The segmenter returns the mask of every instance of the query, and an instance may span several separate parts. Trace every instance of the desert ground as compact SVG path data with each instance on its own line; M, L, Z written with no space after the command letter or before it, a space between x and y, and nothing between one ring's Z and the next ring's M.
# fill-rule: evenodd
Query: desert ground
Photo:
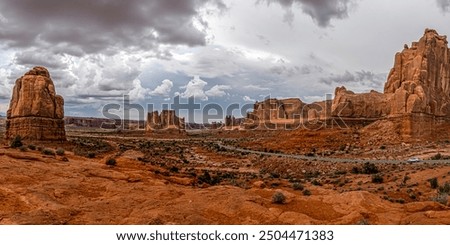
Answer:
M22 146L11 147L11 141L0 140L0 199L0 224L371 224L450 224L450 209L448 199L450 187L450 137L404 141L394 138L385 142L363 128L325 128L313 130L300 129L283 131L251 130L213 130L189 131L185 134L161 133L147 134L142 130L110 130L66 127L68 141L59 143L22 141ZM409 163L405 160L414 157L420 158L421 162Z

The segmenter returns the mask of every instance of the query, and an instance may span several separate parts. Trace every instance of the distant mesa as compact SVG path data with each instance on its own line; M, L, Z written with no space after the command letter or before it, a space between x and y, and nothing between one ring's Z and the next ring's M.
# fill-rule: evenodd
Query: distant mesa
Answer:
M168 131L172 132L185 133L185 119L181 118L176 115L174 110L162 110L161 113L155 111L148 113L146 130L148 133L161 132L168 132Z
M405 137L411 137L425 135L429 135L437 126L450 120L450 53L446 36L442 36L432 29L426 29L422 38L417 42L413 42L411 46L405 45L403 50L395 55L394 65L390 72L384 88L384 93L373 91L366 93L357 94L342 87L336 88L334 99L330 101L325 101L312 104L306 104L297 99L280 100L271 98L255 104L253 112L248 114L246 120L247 127L255 127L262 124L268 125L267 122L275 123L303 123L313 120L326 120L336 118L354 122L360 120L366 123L382 120L389 120L397 124L401 135Z
M54 84L47 69L38 65L16 80L9 108L7 112L6 131L5 137L9 139L19 135L24 139L34 140L57 141L65 141L66 137L64 123L64 98L56 94Z

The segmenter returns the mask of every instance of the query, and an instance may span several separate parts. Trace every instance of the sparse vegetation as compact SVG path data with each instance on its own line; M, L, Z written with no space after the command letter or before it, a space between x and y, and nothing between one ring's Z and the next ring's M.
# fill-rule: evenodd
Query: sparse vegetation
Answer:
M19 147L19 150L23 152L27 151L28 148L25 146L23 145Z
M376 183L379 184L384 182L384 179L382 175L378 174L374 174L373 176L372 174L372 183Z
M444 205L447 205L448 203L448 194L444 193L438 193L438 194L430 200L440 203Z
M310 190L306 189L304 189L302 193L303 193L304 196L310 196L312 194Z
M48 155L54 156L55 154L55 152L51 149L46 148L41 151L43 153L41 154Z
M60 156L64 155L65 154L65 150L61 148L59 148L56 150L56 154Z
M11 148L18 148L22 146L23 146L22 139L22 137L18 135L16 136L11 140L10 145Z
M366 162L365 164L364 162L363 169L362 173L365 174L375 174L379 173L379 171L376 165L373 163Z
M84 138L77 138L72 141L72 142L75 146L73 150L74 154L80 156L91 158L94 158L97 154L101 154L109 152L115 149L108 143L107 142L100 139L90 138L86 138L82 137Z
M117 162L116 159L112 158L110 158L106 160L106 165L109 166L116 166Z
M282 204L285 203L286 199L285 195L281 192L276 192L272 197L272 203L278 204Z
M29 144L28 147L30 150L36 150L36 146L32 144Z
M438 153L430 158L432 159L430 160L441 160L442 159L442 155L439 153Z
M295 190L300 190L300 191L304 190L304 186L300 183L298 182L296 182L292 184L292 188Z
M435 176L434 178L432 178L428 180L430 184L430 187L433 189L437 189L439 187L438 180Z

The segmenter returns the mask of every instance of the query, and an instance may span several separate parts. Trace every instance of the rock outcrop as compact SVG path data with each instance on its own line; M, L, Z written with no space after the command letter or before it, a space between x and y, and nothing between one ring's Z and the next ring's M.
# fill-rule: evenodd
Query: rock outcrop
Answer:
M243 118L235 118L235 117L231 115L227 115L225 118L225 126L226 128L240 126L243 122Z
M420 113L424 113L439 116L450 116L450 53L446 36L441 36L434 30L430 29L426 29L423 37L417 42L413 42L410 48L405 47L403 51L396 54L394 66L390 71L387 82L384 89L384 94L393 94L391 106L391 114Z
M357 94L347 90L343 87L336 89L335 96L333 103L332 116L359 118L378 118L402 116L409 115L413 113L419 113L432 116L445 117L450 117L450 53L447 43L446 36L441 36L434 30L430 29L426 29L423 37L417 42L413 42L411 46L405 45L403 51L395 55L394 65L389 74L384 90L384 94L373 91L369 93Z
M174 110L163 110L159 115L159 111L155 111L148 113L146 130L149 132L165 130L176 130L180 132L186 131L185 130L185 122L184 118L180 118L176 115Z
M247 118L251 119L255 121L272 121L280 119L300 119L302 111L304 104L299 98L281 99L270 98L260 102L255 102L253 111L248 114Z
M390 114L389 97L384 94L377 92L373 90L368 93L356 94L353 92L348 90L344 86L336 88L335 92L335 96L332 107L332 112L331 116L339 116L345 118L364 118L375 119L384 117Z
M330 106L326 101L310 104L306 104L298 99L279 100L271 98L255 104L253 112L247 114L246 125L258 125L270 123L280 123L284 118L284 123L303 123L318 120L325 121L346 120L353 123L361 122L365 124L379 120L390 120L396 124L397 131L403 136L421 136L433 134L436 127L444 122L450 123L450 52L446 36L441 36L433 29L426 29L422 38L418 42L414 42L409 46L404 44L404 49L395 55L394 65L390 72L384 87L384 93L373 91L366 93L357 94L342 87L336 88L334 98Z
M35 67L23 76L16 80L9 108L7 112L6 132L5 137L8 139L16 136L20 136L25 139L34 140L42 140L61 141L66 140L64 121L64 99L60 96L56 94L54 84L47 69L43 67Z

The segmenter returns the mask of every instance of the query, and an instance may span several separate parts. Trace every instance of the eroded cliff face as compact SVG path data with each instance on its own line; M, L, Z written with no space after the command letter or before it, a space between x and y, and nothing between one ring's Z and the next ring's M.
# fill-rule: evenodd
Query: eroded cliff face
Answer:
M297 99L280 100L271 98L255 104L253 112L249 113L246 121L256 125L268 122L275 122L284 119L286 123L301 123L310 122L317 119L324 121L329 119L333 120L337 118L354 122L360 121L365 123L381 120L390 120L394 122L400 134L407 137L429 135L433 133L435 126L444 122L450 122L450 53L446 36L441 36L433 29L426 29L422 38L417 42L413 42L411 46L405 45L403 50L395 55L394 64L387 79L383 93L373 91L357 94L343 87L336 88L334 98L330 106L325 102L306 104ZM285 119L295 119L290 121Z
M368 93L358 94L348 90L342 86L335 89L335 96L332 107L332 116L338 116L346 118L379 118L384 117L390 114L389 100L390 96L374 91Z
M269 98L261 102L255 103L253 112L249 113L248 118L257 121L273 121L285 119L299 119L302 114L302 109L305 104L298 98L282 99Z
M7 112L6 132L5 137L12 138L16 136L20 136L25 139L36 140L66 140L64 124L64 99L56 93L54 84L47 69L43 67L35 67L23 76L16 80L9 108Z
M426 29L423 37L417 42L412 43L411 47L405 46L403 50L395 55L394 65L389 74L384 90L383 94L373 91L369 93L357 94L347 90L343 87L336 89L332 115L337 116L359 118L379 118L401 116L408 115L414 113L420 113L435 116L450 116L450 60L448 44L445 36L441 36L434 30Z
M174 110L163 110L160 114L158 111L154 111L150 113L148 113L147 124L146 128L147 132L159 131L164 130L174 130L184 131L185 129L185 122L184 118L180 118L176 115Z
M413 42L411 47L405 46L404 50L395 55L395 59L394 66L391 70L384 90L385 94L393 94L393 100L391 104L392 114L400 114L418 112L430 114L438 116L450 116L450 58L447 38L438 34L435 30L430 29L426 29L423 37L417 42Z

